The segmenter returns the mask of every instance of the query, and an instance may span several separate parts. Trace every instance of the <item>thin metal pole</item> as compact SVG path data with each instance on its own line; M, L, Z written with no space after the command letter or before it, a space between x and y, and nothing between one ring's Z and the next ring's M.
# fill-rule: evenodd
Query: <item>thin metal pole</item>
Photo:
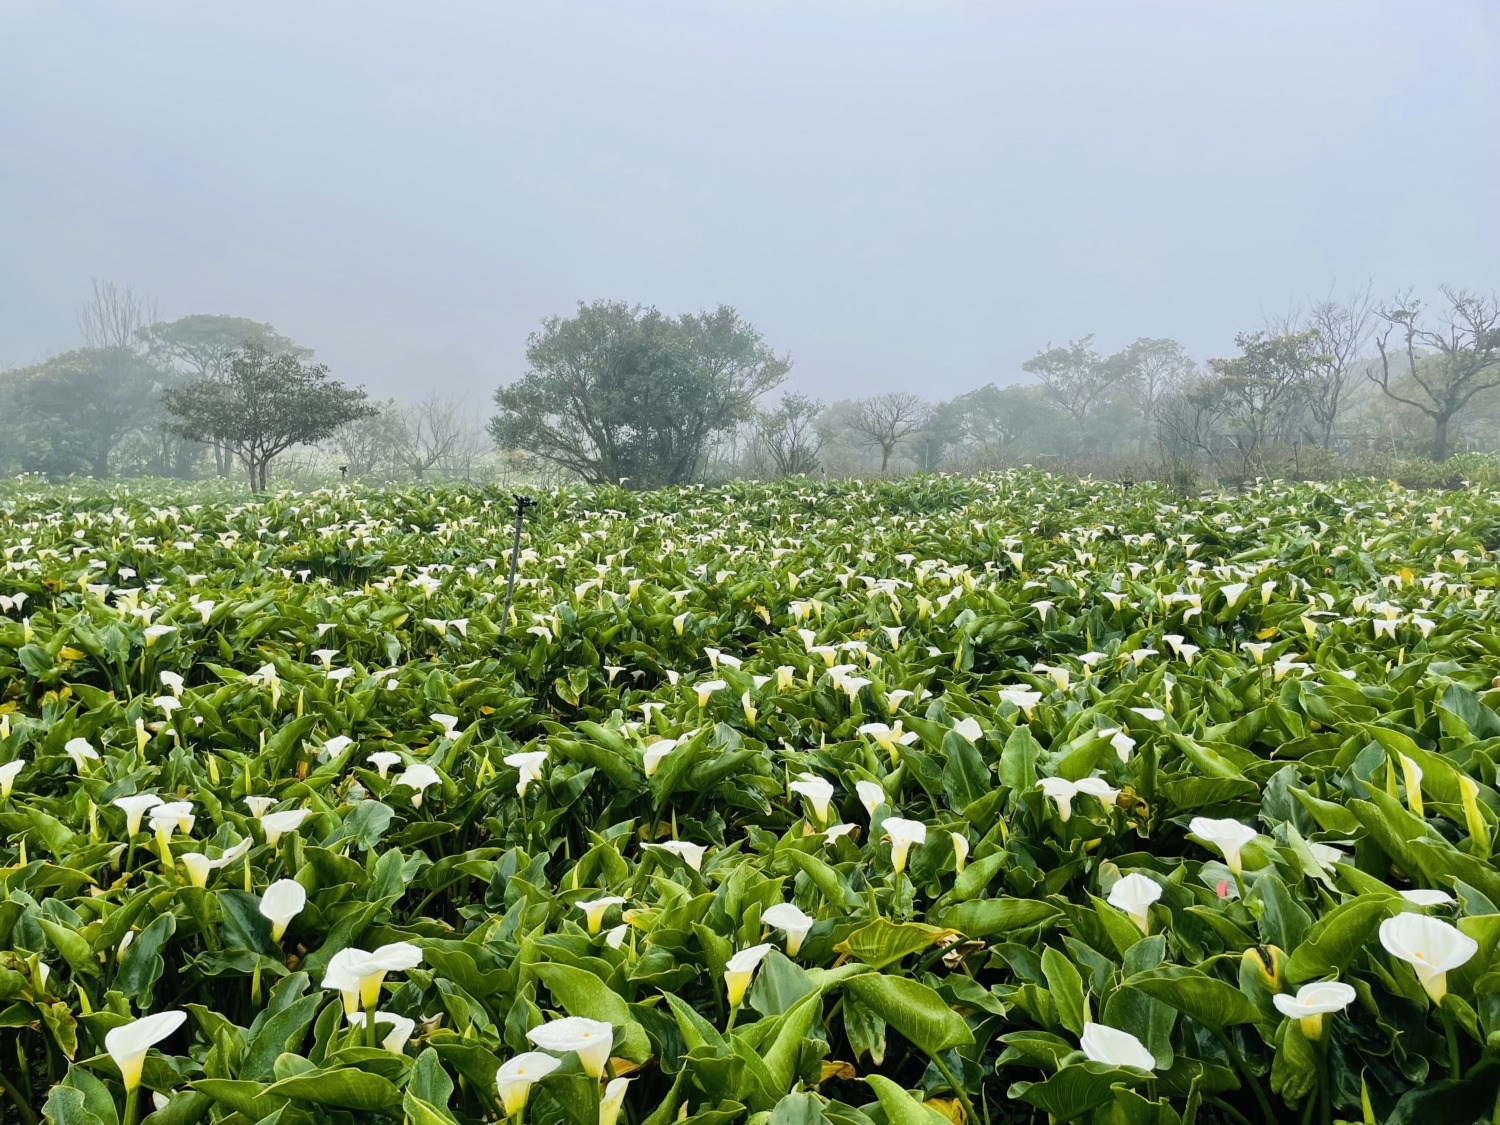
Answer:
M521 542L525 510L535 505L536 500L520 494L514 494L516 505L516 519L513 546L510 559L509 574L500 631L502 637L506 634L512 607L513 592L517 574L518 558Z

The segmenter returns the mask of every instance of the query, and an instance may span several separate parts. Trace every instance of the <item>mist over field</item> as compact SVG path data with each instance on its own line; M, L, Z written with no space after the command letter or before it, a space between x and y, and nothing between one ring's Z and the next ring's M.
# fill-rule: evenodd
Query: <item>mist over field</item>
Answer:
M942 400L989 382L1016 383L1034 351L1091 332L1111 351L1141 336L1177 338L1199 360L1231 350L1235 333L1303 298L1373 276L1379 290L1497 285L1500 154L1487 142L1500 98L1500 10L1485 0L1435 2L852 3L302 3L109 5L9 0L0 13L0 364L20 367L76 344L75 313L96 276L154 296L163 315L229 314L270 323L378 397L438 390L478 404L525 369L524 340L543 318L599 298L653 304L674 314L729 303L797 362L788 386L826 400L908 389Z
M0 1125L1500 1125L1500 93L1500 7L1492 0L604 0L385 0L0 0Z

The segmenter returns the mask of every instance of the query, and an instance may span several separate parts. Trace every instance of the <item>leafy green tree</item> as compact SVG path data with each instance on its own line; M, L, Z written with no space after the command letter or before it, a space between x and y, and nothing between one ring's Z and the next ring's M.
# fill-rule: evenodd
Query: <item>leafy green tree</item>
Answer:
M254 344L273 354L291 354L306 360L314 353L277 332L270 324L226 315L194 314L171 321L156 321L137 333L157 364L180 374L179 380L222 379L233 355L244 346ZM214 444L216 470L220 477L227 477L232 467L233 452L221 444Z
M1065 420L1043 386L1031 385L1013 385L1001 387L991 383L944 402L936 409L932 426L947 442L987 465L999 464L1019 456L1054 451Z
M1230 440L1240 456L1243 470L1248 474L1256 466L1268 443L1288 441L1293 435L1292 423L1305 403L1310 381L1322 355L1320 335L1314 330L1291 332L1257 331L1236 336L1240 356L1209 360L1209 367L1217 378Z
M1375 338L1381 361L1369 374L1387 397L1421 412L1433 425L1432 459L1440 462L1447 459L1451 421L1478 395L1500 386L1500 299L1446 286L1439 288L1448 307L1428 318L1423 303L1404 293L1378 314L1388 326ZM1404 353L1406 363L1393 362L1393 353ZM1425 362L1419 362L1423 352L1430 353Z
M580 305L574 317L551 317L527 341L528 370L518 381L495 391L500 412L491 422L491 434L502 448L526 452L595 484L626 483L630 488L646 489L691 481L702 465L711 439L753 419L756 400L782 382L791 367L790 357L778 356L731 307L671 318L652 308L603 301Z
M110 474L112 456L126 436L155 425L160 415L159 395L164 376L147 358L123 346L77 348L11 374L10 396L22 433L22 467L57 477L80 472L103 478Z
M1097 445L1101 436L1095 422L1129 384L1132 373L1131 355L1126 351L1106 358L1094 349L1092 334L1062 346L1049 347L1022 364L1023 370L1036 376L1052 400L1072 421L1074 431L1067 452L1083 452Z
M162 398L172 418L171 431L196 441L221 443L232 452L248 470L252 492L267 488L269 462L293 445L317 443L348 423L377 412L362 388L352 388L330 377L326 365L306 363L294 353L273 354L256 343L238 349L229 357L220 378L201 378L181 388L167 389Z

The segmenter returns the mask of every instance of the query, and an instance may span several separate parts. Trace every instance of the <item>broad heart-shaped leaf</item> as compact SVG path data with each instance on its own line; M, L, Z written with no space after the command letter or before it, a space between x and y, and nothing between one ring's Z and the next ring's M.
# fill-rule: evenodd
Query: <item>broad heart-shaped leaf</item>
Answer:
M213 1104L213 1099L198 1091L192 1090L179 1090L170 1095L167 1104L160 1109L154 1110L143 1119L141 1125L195 1125L206 1117Z
M1093 1062L1066 1066L1044 1081L1039 1083L1017 1082L1008 1089L1009 1096L1040 1108L1058 1122L1075 1122L1096 1109L1109 1103L1114 1097L1113 1084L1129 1081L1134 1077L1121 1069L1109 1068Z
M936 920L971 938L986 938L1048 922L1060 915L1058 908L1038 899L1007 898L974 899L941 911Z
M800 1092L785 1095L773 1108L767 1125L826 1125L827 1120L823 1112L821 1100L813 1094Z
M876 970L880 970L957 933L954 929L943 929L913 922L894 923L882 917L877 918L852 932L834 947L835 952L845 953ZM953 735L963 741L962 736Z
M790 1089L796 1076L796 1069L802 1046L814 1022L822 1013L822 995L816 991L805 996L780 1018L780 1024L767 1049L762 1039L762 1055L773 1090L785 1091Z
M615 751L601 745L580 741L561 735L552 735L546 741L546 748L573 762L598 769L616 787L623 790L631 790L635 788L634 782L635 770L629 759Z
M152 1009L151 997L153 989L165 967L160 951L176 931L176 919L171 913L162 913L136 935L135 939L120 958L120 964L114 986L134 1000L140 1010L144 1012Z
M320 843L323 848L337 849L342 841L352 840L359 851L366 851L375 846L389 826L396 812L388 805L376 800L360 801L341 821L339 825Z
M1057 949L1049 947L1042 953L1041 964L1061 1024L1075 1035L1081 1035L1085 1019L1085 999L1082 978L1077 968Z
M818 857L791 847L777 851L777 860L783 859L791 866L803 872L818 890L828 904L836 909L844 909L859 906L859 900L840 878L835 868Z
M1255 894L1262 902L1264 909L1259 925L1262 941L1282 949L1294 949L1301 943L1312 923L1312 916L1292 895L1285 883L1272 872L1257 877L1254 883Z
M636 1062L643 1062L650 1057L650 1045L644 1030L631 1014L627 1002L590 972L570 966L554 963L539 963L531 966L560 1005L570 1014L610 1022L618 1031L619 1041L615 1049L620 1056Z
M44 1109L44 1117L61 1125L69 1125L74 1120L65 1113L77 1111L83 1121L91 1114L103 1125L114 1125L118 1119L112 1094L102 1081L86 1069L80 1067L70 1069L61 1084L53 1090L54 1095L60 1090L66 1091L55 1106L51 1095ZM59 1110L67 1110L59 1116ZM75 1099L72 1094L81 1095Z
M399 1114L402 1099L399 1089L388 1080L371 1073L348 1066L328 1070L320 1069L285 1079L268 1086L264 1091L267 1096L288 1098L295 1101L305 1101L324 1106L391 1115Z
M457 1119L447 1110L434 1105L416 1096L408 1089L403 1093L402 1108L408 1125L458 1125Z
M454 1089L452 1080L444 1069L436 1051L429 1047L423 1050L414 1063L407 1085L407 1091L427 1103L446 1112Z
M1287 964L1287 980L1294 985L1340 972L1349 965L1366 945L1376 939L1376 931L1380 922L1403 908L1403 900L1395 897L1360 896L1340 904L1316 922L1299 945L1292 951Z
M81 975L97 976L101 969L86 940L75 931L66 925L46 917L38 917L36 921L54 947L67 963L72 971Z
M892 1080L878 1075L869 1075L864 1079L873 1089L890 1125L951 1125L947 1118L929 1108Z
M967 1025L936 992L919 982L906 978L871 973L847 979L843 986L846 992L878 1015L919 1049L930 1056L948 1048L973 1043L973 1037Z
M1254 1022L1260 1015L1252 1001L1237 988L1215 978L1191 971L1179 970L1172 975L1156 975L1135 977L1125 981L1125 987L1135 988L1187 1015L1207 1027L1217 1030L1235 1024Z
M1276 1032L1270 1081L1272 1091L1294 1108L1317 1087L1317 1050L1302 1033L1297 1020L1283 1019Z
M215 893L222 921L221 931L224 947L227 951L246 950L280 960L280 951L270 940L271 922L260 913L258 896L234 889L225 889Z
M79 1089L58 1084L51 1090L43 1107L43 1118L53 1125L115 1125L117 1118L103 1118L89 1110L85 1096Z
M205 1094L216 1103L241 1114L253 1121L258 1121L287 1104L285 1099L265 1096L265 1086L262 1082L237 1079L200 1079L191 1084L195 1091Z
M1430 1082L1405 1093L1385 1121L1385 1125L1435 1125L1475 1120L1475 1108L1492 1106L1500 1089L1500 1062L1486 1058L1472 1067L1458 1080L1444 1079Z
M1000 781L1012 790L1012 799L1035 788L1037 781L1036 765L1043 751L1027 726L1023 724L1016 727L1007 740L1002 750L998 773Z
M763 1015L774 1016L788 1011L801 997L818 990L807 972L780 952L773 950L762 962L754 977L746 1002Z
M977 748L959 733L951 730L944 735L941 749L946 760L942 774L944 791L952 808L960 811L992 791L992 780L989 770Z

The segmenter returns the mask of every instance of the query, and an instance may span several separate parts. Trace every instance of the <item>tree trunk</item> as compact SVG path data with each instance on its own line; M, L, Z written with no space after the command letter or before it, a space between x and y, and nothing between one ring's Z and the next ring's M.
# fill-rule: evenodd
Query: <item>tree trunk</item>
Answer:
M256 462L253 456L247 460L250 487L253 494L259 491L259 481Z
M890 447L882 446L882 461L880 471L882 477L886 472L891 451Z
M1440 462L1446 460L1450 417L1446 414L1434 416L1433 461Z
M265 491L267 487L269 459L268 457L261 460L259 468L259 491Z

